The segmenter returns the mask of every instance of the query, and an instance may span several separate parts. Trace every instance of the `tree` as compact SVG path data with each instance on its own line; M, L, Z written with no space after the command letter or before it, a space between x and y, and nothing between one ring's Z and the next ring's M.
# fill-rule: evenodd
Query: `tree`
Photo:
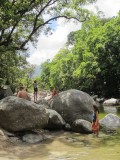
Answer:
M6 51L5 53L0 56L0 77L1 79L2 77L7 84L12 84L14 83L16 78L20 77L22 73L21 72L23 67L27 64L26 59L26 58L20 55L15 53L15 52L10 51Z
M28 56L28 52L24 52L26 51L28 46L28 42L32 42L34 43L37 39L38 35L44 30L44 31L49 32L50 28L50 23L55 20L59 18L65 18L66 20L73 19L77 20L78 21L85 21L89 14L88 10L84 9L83 5L95 2L95 0L1 0L0 3L0 56L1 54L0 61L0 78L6 79L6 77L9 82L9 83L13 82L16 73L19 72L19 67L22 67L22 65L25 65L26 57Z
M95 2L95 0L43 0L6 0L0 2L0 46L3 47L5 46L7 50L9 49L22 50L26 49L26 44L30 41L32 41L36 39L36 38L44 27L48 30L50 26L50 22L59 18L64 18L68 19L68 20L73 18L79 21L85 21L89 14L88 10L84 9L80 6L82 6L89 3ZM45 17L46 14L48 18Z
M120 57L119 43L120 41L120 29L119 25L120 21L120 15L117 16L103 23L103 18L102 20L95 17L91 17L88 21L84 22L83 27L82 25L82 30L78 31L76 37L76 41L74 45L73 50L74 54L78 54L79 56L80 65L79 65L77 70L75 71L76 75L77 76L82 78L85 77L84 81L82 82L81 80L81 87L85 86L87 92L92 91L97 94L100 95L107 97L118 97L119 95L120 89L119 91L120 85L120 63L119 65ZM89 58L92 53L93 57L90 61L90 58ZM88 59L85 62L84 56ZM89 75L91 75L91 77L89 80ZM89 52L89 54L88 55L85 53Z
M71 34L68 37L72 36L71 40L73 40L71 43L68 38L68 44L73 45L72 49L67 48L65 49L61 49L50 64L48 65L50 74L49 82L52 86L56 85L60 86L60 89L63 90L71 88L74 88L82 90L90 94L98 94L99 96L103 96L108 98L111 97L119 97L120 93L120 46L119 48L120 40L120 16L118 13L118 16L110 19L103 22L103 20L95 16L91 16L88 20L83 23L81 30L75 32Z
M49 89L50 87L50 83L49 79L50 73L50 61L48 60L42 64L41 67L41 72L39 80L40 82L40 87L45 89Z

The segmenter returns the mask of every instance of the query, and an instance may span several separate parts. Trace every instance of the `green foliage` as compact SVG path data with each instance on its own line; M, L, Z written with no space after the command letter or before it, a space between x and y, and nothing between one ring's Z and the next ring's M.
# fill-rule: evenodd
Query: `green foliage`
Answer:
M69 49L64 49L60 50L51 63L48 64L49 72L47 80L49 85L52 86L58 85L61 90L65 90L71 88L75 88L80 89L87 92L91 94L96 94L107 97L119 97L120 93L120 46L119 48L120 40L120 14L117 17L105 20L99 18L92 15L87 21L83 23L81 30L75 32L70 33L67 44ZM72 44L73 46L72 51L68 46ZM44 77L46 74L44 71Z
M50 27L49 23L60 18L64 18L68 20L73 19L77 20L78 21L84 21L88 17L90 13L81 6L85 5L85 4L94 2L96 0L75 0L77 1L71 0L48 0L1 0L0 3L0 78L3 78L6 83L14 85L23 78L24 84L25 82L28 87L29 85L29 79L25 75L24 70L23 68L27 65L26 58L28 56L28 52L24 52L27 50L27 46L28 42L30 42L34 43L37 39L41 32L44 31L45 33L49 33ZM25 69L27 75L28 70L26 71Z
M48 59L47 61L42 64L41 67L41 75L40 79L37 80L40 82L40 88L49 89L50 85L49 79L50 73L50 63Z
M57 19L62 17L67 19L68 20L73 18L79 21L84 21L89 14L88 10L82 9L84 8L80 6L87 4L85 3L91 3L95 1L96 0L90 0L92 1L86 0L78 0L74 1L68 0L60 0L62 1L56 0L43 1L35 0L16 0L6 0L3 2L1 2L0 9L0 46L5 46L9 47L7 49L11 46L11 48L19 50L24 50L26 46L26 44L30 41L32 42L36 40L41 30L46 29L47 32L49 27L49 22ZM48 15L48 19L44 18L44 15Z

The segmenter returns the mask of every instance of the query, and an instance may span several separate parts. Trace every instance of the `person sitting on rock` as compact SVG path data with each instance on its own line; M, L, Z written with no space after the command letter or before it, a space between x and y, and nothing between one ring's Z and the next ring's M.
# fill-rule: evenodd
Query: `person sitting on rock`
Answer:
M52 92L52 97L55 97L53 96L58 95L58 87L56 85L54 89Z
M25 99L30 101L31 99L27 92L25 91L23 86L21 86L19 91L17 95L17 97Z
M48 97L44 98L48 101L54 98L54 96L58 96L58 87L56 85L55 87L50 95Z

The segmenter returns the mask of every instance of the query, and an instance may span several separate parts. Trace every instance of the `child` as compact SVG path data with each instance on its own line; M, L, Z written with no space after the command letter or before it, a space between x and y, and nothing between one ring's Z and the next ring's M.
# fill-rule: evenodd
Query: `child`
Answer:
M98 137L99 131L99 121L98 117L99 111L98 107L95 105L93 105L93 115L92 126L92 130L95 135L96 133L97 138Z
M38 101L37 100L38 87L37 86L37 81L35 80L33 85L34 91L34 102Z
M55 97L53 96L58 96L58 88L59 87L55 86L52 92L49 96L45 98L48 102L49 101Z

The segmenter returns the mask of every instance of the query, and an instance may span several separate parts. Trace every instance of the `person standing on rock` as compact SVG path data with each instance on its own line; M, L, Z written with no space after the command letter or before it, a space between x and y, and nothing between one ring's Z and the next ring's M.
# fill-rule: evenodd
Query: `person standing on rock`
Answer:
M31 99L27 92L25 91L23 86L21 86L19 92L17 93L17 97L25 99L30 101Z
M35 80L33 84L34 92L34 102L38 101L37 100L38 89L37 85L37 81Z
M97 106L95 105L93 105L93 115L92 126L92 130L94 134L98 137L99 133L99 117L98 119L99 110Z

